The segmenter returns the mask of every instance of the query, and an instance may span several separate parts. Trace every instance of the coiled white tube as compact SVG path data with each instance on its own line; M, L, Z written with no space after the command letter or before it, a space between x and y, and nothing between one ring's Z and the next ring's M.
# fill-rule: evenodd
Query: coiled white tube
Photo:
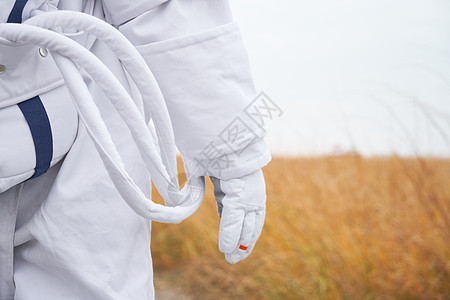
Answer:
M161 92L154 76L145 61L136 49L117 29L105 22L99 19L85 13L70 11L56 11L41 14L27 20L24 24L50 29L59 28L80 30L91 34L109 46L128 72L135 83L143 98L146 121L150 116L155 126L156 132L160 141L160 149L163 161L172 180L177 179L176 157L175 144L170 118ZM173 184L177 184L176 180Z
M200 177L189 178L183 191L178 191L171 182L171 178L151 141L151 135L143 119L133 101L119 82L106 66L91 53L80 45L58 33L33 26L21 24L0 24L0 36L12 42L35 44L46 47L52 52L77 107L79 113L102 159L115 186L127 203L135 212L144 217L159 222L177 223L193 214L201 204L205 189L204 178ZM88 90L73 62L83 67L111 101L131 131L134 140L139 149L145 164L158 190L164 198L174 197L181 206L169 207L157 204L150 199L146 198L144 194L134 183L123 167L123 163L110 135ZM170 126L170 122L160 124ZM169 126L165 131L173 131ZM166 153L176 153L170 150Z

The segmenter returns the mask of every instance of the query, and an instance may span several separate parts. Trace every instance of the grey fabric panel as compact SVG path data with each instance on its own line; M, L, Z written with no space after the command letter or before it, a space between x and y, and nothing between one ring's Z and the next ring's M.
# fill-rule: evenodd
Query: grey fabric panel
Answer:
M15 225L17 213L18 201L22 187L22 185L18 185L0 194L0 300L10 300L14 298L14 292L15 288L14 284L13 275L14 239Z

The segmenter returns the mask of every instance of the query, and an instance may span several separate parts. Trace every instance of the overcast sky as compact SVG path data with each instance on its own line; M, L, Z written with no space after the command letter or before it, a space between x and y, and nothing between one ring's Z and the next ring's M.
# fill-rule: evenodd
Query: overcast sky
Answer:
M283 115L272 123L269 130L268 143L274 154L323 154L354 150L365 155L383 155L393 153L404 155L431 155L450 156L450 1L444 0L231 0L235 17L241 28L248 50L258 90L266 92L284 111Z

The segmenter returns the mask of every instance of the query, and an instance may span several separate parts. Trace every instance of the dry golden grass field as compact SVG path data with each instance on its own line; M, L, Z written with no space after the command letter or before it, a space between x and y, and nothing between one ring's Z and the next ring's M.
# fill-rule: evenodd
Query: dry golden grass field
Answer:
M362 158L358 156L290 159L276 158L264 169L268 197L265 227L254 251L245 261L230 266L217 249L217 241L219 221L210 183L203 205L193 217L177 225L153 223L152 247L155 269L155 285L157 299L364 299L450 299L450 160L417 158Z

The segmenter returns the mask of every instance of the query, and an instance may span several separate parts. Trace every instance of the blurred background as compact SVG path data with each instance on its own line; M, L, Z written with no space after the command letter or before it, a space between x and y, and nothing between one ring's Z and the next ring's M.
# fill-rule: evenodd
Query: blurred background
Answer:
M283 114L270 122L267 141L275 158L264 170L268 194L266 224L261 237L250 257L236 265L229 265L216 248L219 221L210 183L204 203L195 215L180 225L154 224L152 236L156 294L159 299L364 299L450 299L450 0L343 0L339 1L269 0L230 0L235 17L240 26L249 54L257 87L283 110Z
M292 0L277 1L273 0L231 0L235 17L241 28L248 50L257 86L282 107L285 114L271 128L268 140L273 153L283 155L312 155L354 151L364 155L405 155L450 156L450 2L446 0L363 0L320 0L316 1Z

